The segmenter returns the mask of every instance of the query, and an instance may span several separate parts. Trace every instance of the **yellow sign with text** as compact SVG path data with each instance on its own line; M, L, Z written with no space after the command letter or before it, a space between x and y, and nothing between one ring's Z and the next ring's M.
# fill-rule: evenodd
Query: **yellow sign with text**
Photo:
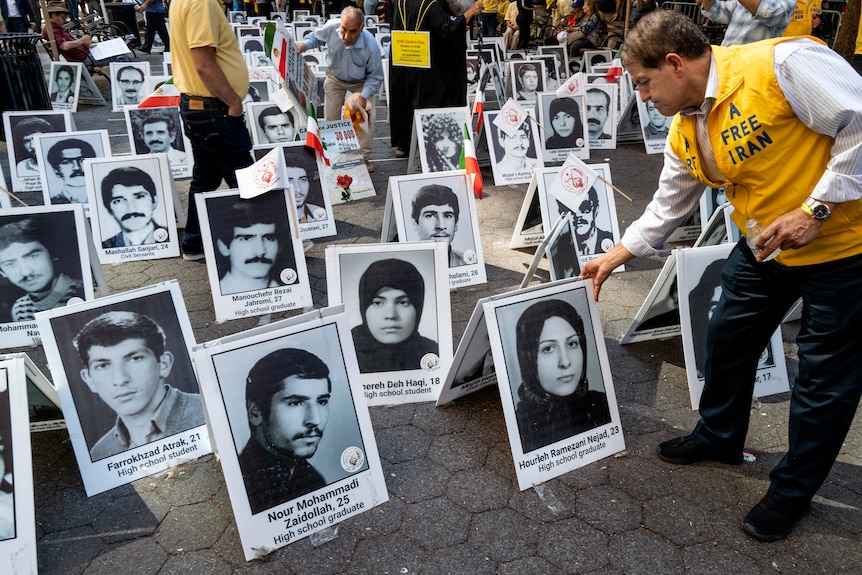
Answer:
M430 69L430 33L427 31L391 31L392 64L396 66L420 68Z

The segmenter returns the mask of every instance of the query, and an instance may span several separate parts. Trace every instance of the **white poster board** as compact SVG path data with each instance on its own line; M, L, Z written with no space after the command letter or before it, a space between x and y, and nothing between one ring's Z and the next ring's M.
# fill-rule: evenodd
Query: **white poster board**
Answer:
M140 156L84 159L84 170L87 180L90 210L90 220L99 261L104 264L115 264L124 262L179 257L180 251L174 203L177 193L166 153Z
M191 178L194 163L191 142L185 135L178 106L171 107L141 108L124 108L125 116L130 148L136 154L166 154L169 162L173 179Z
M498 384L519 486L523 490L623 450L625 446L597 304L593 300L593 282L571 279L513 292L483 303L497 375Z
M679 295L679 310L682 327L684 354L692 409L698 408L704 384L703 366L706 349L706 336L707 326L713 310L721 295L720 274L725 261L736 245L730 243L675 251L677 256ZM761 356L755 378L754 397L761 397L789 391L789 382L780 327L773 334Z
M91 496L210 453L210 439L191 357L194 337L178 282L168 282L101 298L77 306L38 313L37 320L87 495ZM153 421L161 422L161 427L153 428Z
M33 478L26 378L24 359L19 357L4 357L0 362L0 445L3 449L0 453L0 564L5 565L3 572L15 575L37 575L37 557Z
M314 312L196 347L194 361L201 375L202 387L245 557L249 560L355 516L389 500L369 415L356 375L358 371L343 307ZM266 450L260 437L273 437L280 434L278 455ZM276 396L285 398L282 406L274 405Z
M11 192L36 191L42 189L38 157L36 153L34 139L36 134L71 132L74 128L70 110L54 111L38 110L40 111L3 111L3 122L10 172Z
M68 110L76 113L78 104L78 95L81 84L82 63L62 62L51 61L50 65L49 78L49 98L53 110Z
M388 219L393 217L398 242L434 241L446 244L448 248L449 289L485 283L487 279L474 197L469 177L464 170L455 171L390 177L384 220L382 242L395 241L391 234L392 226Z
M0 310L0 348L12 348L32 345L39 341L41 334L34 317L37 312L91 300L95 297L87 239L88 233L82 206L78 205L24 207L0 212L0 242L7 245L0 250Z
M344 304L357 357L361 381L368 406L436 401L445 375L452 361L452 334L446 246L435 241L399 244L331 245L326 250L327 291L330 305Z
M87 211L89 206L85 174L83 168L83 160L87 158L108 157L112 156L107 130L92 130L55 134L40 134L33 137L39 164L40 177L43 184L43 200L46 205L82 203Z
M236 189L198 194L196 198L209 277L217 322L308 307L313 303L305 258L298 232L290 192L285 190L275 190L251 199L241 199Z

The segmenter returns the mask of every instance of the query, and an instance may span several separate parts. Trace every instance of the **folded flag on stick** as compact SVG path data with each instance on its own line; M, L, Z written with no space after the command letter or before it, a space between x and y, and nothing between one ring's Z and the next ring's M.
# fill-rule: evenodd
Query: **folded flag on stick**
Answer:
M474 145L470 137L470 131L466 123L464 126L464 142L462 148L460 160L460 168L465 169L468 175L472 176L472 180L473 190L478 199L482 199L482 191L483 183L481 174L476 156Z
M623 67L620 60L619 53L613 60L607 72L606 71L605 78L611 83L615 83L623 74Z
M283 167L283 151L281 147L276 147L250 166L236 171L237 180L241 198L248 199L255 197L274 189L282 189L286 187L282 181Z
M160 107L179 106L180 102L180 92L173 82L173 78L171 76L168 80L157 86L153 93L146 97L138 104L138 108L151 108Z
M472 115L478 115L478 121L477 121L475 133L477 137L481 135L483 124L484 100L484 83L480 83L480 86L477 88L476 95L472 111Z
M314 150L323 160L327 166L330 166L330 161L326 154L326 146L321 140L313 103L308 103L308 116L306 137L305 146Z

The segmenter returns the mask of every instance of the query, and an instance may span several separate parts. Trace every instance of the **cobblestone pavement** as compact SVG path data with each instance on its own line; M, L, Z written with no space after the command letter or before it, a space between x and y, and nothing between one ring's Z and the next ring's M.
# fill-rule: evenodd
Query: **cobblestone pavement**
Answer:
M812 506L812 512L785 541L765 545L748 538L739 528L740 519L768 488L768 472L785 450L788 395L773 396L753 405L747 446L757 460L737 467L708 463L684 467L661 463L655 455L656 443L691 429L697 418L690 408L680 338L621 346L617 343L648 292L663 263L658 259L638 259L606 283L599 304L627 450L524 492L518 489L497 388L487 388L442 409L426 403L370 409L391 501L340 524L335 539L315 547L307 537L252 563L244 560L218 458L213 456L90 498L85 495L66 431L34 434L33 450L39 566L41 574L257 573L300 574L638 574L829 574L862 572L862 485L859 471L862 437L857 419L833 471ZM485 198L477 204L489 283L452 292L453 331L459 339L477 298L516 289L531 257L531 250L508 250L508 242L527 186L492 187L490 170L486 170ZM216 324L204 265L177 259L104 266L113 292L178 278L198 342L254 327L258 317ZM388 176L406 172L406 160L392 160L384 112L373 154L377 197L334 207L339 234L330 243L366 243L379 241ZM621 145L618 150L593 153L593 162L609 158L615 183L634 198L633 204L617 197L618 216L622 230L642 212L655 186L662 157L645 155L641 145ZM108 127L115 153L129 152L122 115L87 106L75 116L79 130ZM323 242L307 253L315 304L326 306ZM784 328L791 382L795 374L793 323ZM45 367L44 351L39 347L25 349L40 367ZM9 174L4 145L0 145L4 167ZM548 279L545 263L537 276ZM178 183L182 197L189 184Z

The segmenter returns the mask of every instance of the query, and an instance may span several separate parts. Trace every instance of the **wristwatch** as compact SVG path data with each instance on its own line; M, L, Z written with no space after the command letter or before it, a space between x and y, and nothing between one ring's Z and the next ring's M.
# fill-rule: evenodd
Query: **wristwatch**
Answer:
M824 222L830 218L831 214L831 210L829 206L813 198L810 197L805 200L801 206L801 209L813 217L821 222Z

